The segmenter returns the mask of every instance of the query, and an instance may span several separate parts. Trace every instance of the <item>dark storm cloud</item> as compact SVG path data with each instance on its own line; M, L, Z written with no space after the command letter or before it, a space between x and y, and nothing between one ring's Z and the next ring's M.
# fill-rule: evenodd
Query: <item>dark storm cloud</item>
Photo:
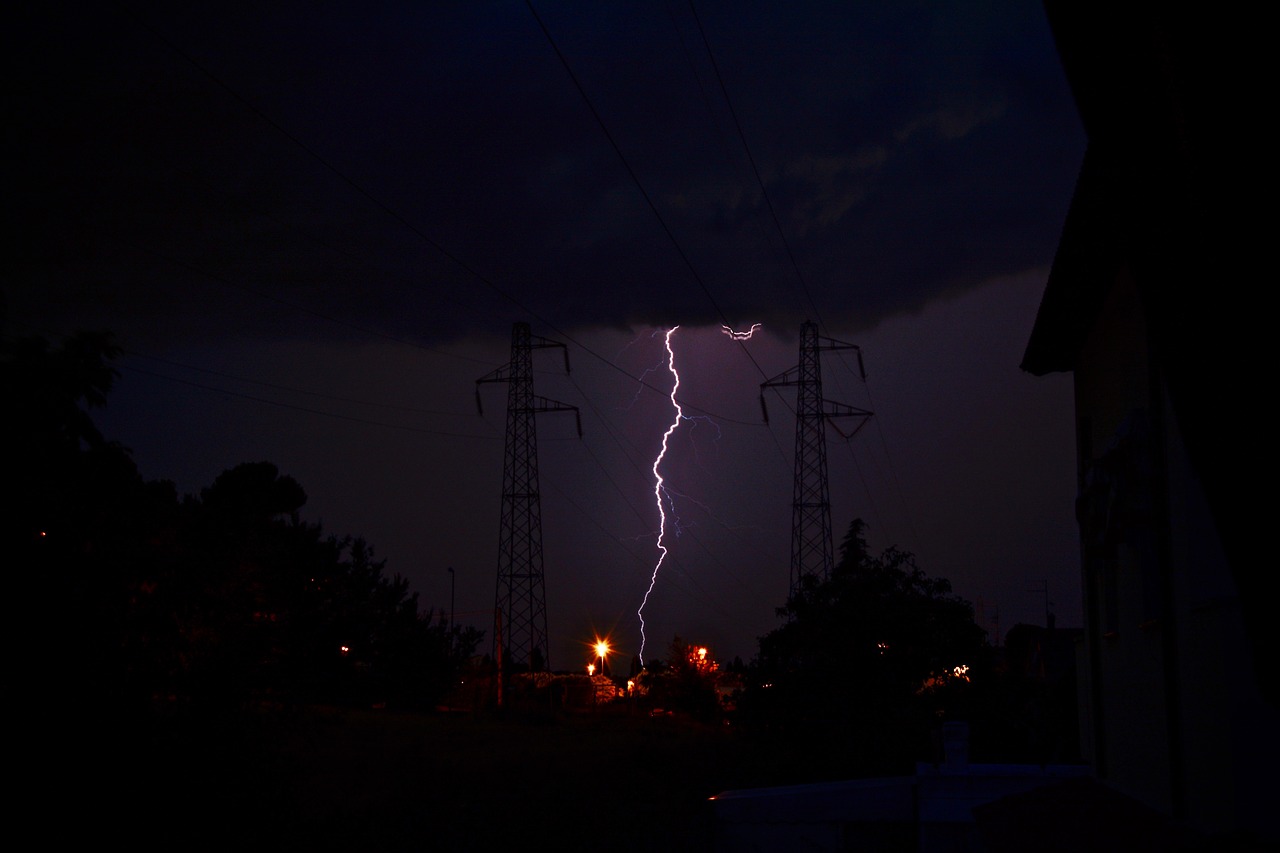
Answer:
M455 329L490 327L494 311L537 314L558 327L670 320L721 322L730 314L796 322L814 311L865 327L947 292L1041 263L1050 255L1071 173L1062 169L1070 121L1046 28L1037 7L714 4L615 6L551 4L535 18L524 4L381 4L359 7L268 4L269 8L139 6L134 12L74 4L49 4L17 21L18 51L12 58L24 251L9 279L10 299L27 307L34 288L46 304L107 316L121 308L163 318L232 290L259 307L228 310L233 328L276 328L299 307L357 322L436 315ZM546 26L574 75L561 63L539 24ZM404 322L396 334L425 334Z

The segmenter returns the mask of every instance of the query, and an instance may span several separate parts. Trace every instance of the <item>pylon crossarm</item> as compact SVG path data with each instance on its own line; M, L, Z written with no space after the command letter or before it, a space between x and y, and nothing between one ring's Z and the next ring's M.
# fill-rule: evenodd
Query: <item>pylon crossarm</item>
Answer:
M486 375L476 380L476 386L475 393L477 410L480 415L483 415L482 400L480 393L480 385L485 383L510 382L509 365L497 369Z
M535 336L531 336L531 341L530 345L531 349L550 348L560 348L563 352L566 375L571 372L570 368L568 351L567 346L563 343Z
M506 382L510 381L510 365L504 365L487 374L476 380L476 385L487 383Z
M801 381L795 378L801 368L797 366L789 369L775 377L764 382L760 386L762 390L769 387L794 385Z
M854 350L856 353L860 377L864 382L867 378L862 353L860 346L824 337L819 337L818 342L817 349L822 350Z
M866 413L852 430L848 432L842 429L834 419L828 419L827 421L831 426L846 442L852 439L864 427L871 417L871 413Z
M826 409L822 414L826 417L830 418L839 417L870 417L873 413L869 411L841 403L829 400L824 400L823 402Z
M817 348L821 350L828 350L851 349L860 351L860 347L854 344L841 341L823 336L817 336Z
M578 411L578 407L545 398L540 396L535 395L531 398L532 402L530 409L535 412Z

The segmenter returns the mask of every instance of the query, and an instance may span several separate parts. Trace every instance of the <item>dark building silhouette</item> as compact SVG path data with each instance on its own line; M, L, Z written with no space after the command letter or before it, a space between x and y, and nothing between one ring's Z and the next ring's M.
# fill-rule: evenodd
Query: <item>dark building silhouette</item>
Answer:
M1247 150L1247 119L1237 98L1248 83L1246 22L1218 20L1201 8L1177 5L1081 4L1049 0L1046 10L1088 139L1088 148L1022 367L1034 375L1069 371L1074 378L1084 618L1082 745L1102 791L1142 803L1142 821L1160 818L1187 838L1280 840L1271 814L1280 720L1274 677L1266 671L1273 642L1264 624L1272 596L1262 577L1275 557L1263 544L1266 447L1253 384L1265 366L1263 317L1248 212L1237 193L1258 184ZM1064 798L1057 814L1080 806Z

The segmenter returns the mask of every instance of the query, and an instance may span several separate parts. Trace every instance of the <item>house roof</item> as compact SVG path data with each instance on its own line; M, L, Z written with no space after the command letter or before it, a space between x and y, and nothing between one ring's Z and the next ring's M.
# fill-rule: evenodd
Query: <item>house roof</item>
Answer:
M1104 156L1091 148L1086 154L1035 322L1020 368L1039 377L1052 372L1066 372L1075 369L1077 356L1107 294L1107 289L1119 265L1119 250L1113 228L1103 227L1108 209L1109 185L1102 174L1105 170Z
M1092 4L1046 0L1045 7L1064 70L1088 139L1088 147L1040 307L1021 367L1036 375L1074 369L1076 357L1121 263L1169 263L1166 245L1185 253L1197 245L1184 237L1193 232L1200 213L1201 146L1205 133L1198 115L1205 98L1200 56L1187 44L1198 22L1170 5L1109 4L1102 13ZM1159 288L1143 294L1155 319L1171 296L1181 296L1175 288ZM1184 263L1172 269L1190 273Z

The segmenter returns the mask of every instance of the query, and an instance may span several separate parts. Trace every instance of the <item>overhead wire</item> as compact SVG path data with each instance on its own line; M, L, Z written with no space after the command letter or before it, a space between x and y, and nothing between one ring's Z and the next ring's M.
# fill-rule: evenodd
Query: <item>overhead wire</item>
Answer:
M263 387L340 402L373 407L391 409L418 414L441 415L473 418L472 413L453 412L428 409L400 404L390 404L367 400L361 400L274 383L257 380L225 372L195 366L125 348L124 354L181 368Z
M228 94L250 110L260 119L290 141L345 184L429 245L444 257L501 297L539 321L544 327L632 379L636 380L611 361L566 333L513 295L506 291L446 247L426 234L400 213L346 174L313 148L305 143L176 44L136 15L131 15L135 21Z
M487 364L490 362L430 346L354 322L348 319L316 310L300 303L284 299L262 290L234 280L195 263L182 259L150 246L146 246L86 220L74 211L58 208L59 214L78 222L84 227L125 247L205 277L210 280L299 313L306 314L333 324L345 327L371 337L379 338L419 350L479 364Z
M190 56L152 28L146 27L154 34L219 86L251 110L262 120L313 158L363 197L414 233L446 258L504 298L589 354L625 375L642 386L661 393L666 393L650 385L641 378L633 376L614 362L556 328L554 324L548 322L536 312L508 293L442 245L424 233L403 216L361 185L350 178L315 150L291 133ZM610 132L591 103L575 74L531 4L530 9L589 107L614 150L622 160L629 174L697 283L728 327L727 319L686 254L637 176ZM724 421L757 427L761 425L725 417L701 407L690 405L689 410L712 416ZM265 294L257 293L282 305L330 320L334 319L301 306L289 303ZM233 395L319 414L325 413L214 388L210 389ZM379 422L358 418L338 416L348 420L380 426L389 426ZM744 351L763 377L765 373L744 346ZM374 330L366 330L383 337L391 337ZM198 387L209 388L198 383L183 382ZM769 433L776 446L777 440L770 429Z
M145 30L274 130L287 139L357 193L425 242L447 259L501 297L536 319L555 334L644 387L657 393L665 392L632 375L615 363L559 328L428 235L401 214L347 174L265 112L141 17L125 9L126 14ZM288 308L305 313L373 335L434 352L441 351L376 330L354 324L219 277L190 263L135 245L139 249L152 252L168 261L219 279L225 283ZM756 423L733 419L690 403L691 410L723 420L748 426L761 426Z
M487 436L449 432L389 423L304 407L195 382L135 367L128 367L129 371L161 379L202 389L278 407L325 417L368 425L423 434L472 439L498 440L502 437L495 435Z
M693 0L689 0L689 6L724 100L762 195L791 265L795 272L805 299L813 311L815 319L821 322L818 309L798 264L790 244L782 227L771 199L739 119L708 38L694 4Z
M780 221L735 108L704 27L693 0L689 0L688 5L702 40L730 115L774 224L805 298L813 311L814 318L825 334L830 335L824 319L813 298L812 294ZM876 422L876 430L899 492L901 491L895 467L892 462L878 417L872 417ZM871 389L864 376L863 384L869 399L869 410L874 413L877 409L871 399ZM837 358L849 369L843 354L837 351ZM870 500L870 492L863 478L864 487ZM853 456L852 447L848 452ZM908 525L913 526L908 518Z
M582 349L650 390L663 393L640 378L631 375L615 363L564 333L428 235L424 233L397 211L339 169L331 162L224 81L192 56L145 21L134 16L139 24L247 109L319 163L357 193L426 242L442 255L503 297ZM612 147L682 260L727 327L728 320L668 225L583 88L580 81L531 2L527 2L528 7ZM358 327L353 324L221 278L226 283L290 308L402 343L411 343L376 330ZM754 426L759 425L723 416L699 406L689 404L691 410L728 422ZM766 374L744 346L743 350L761 375ZM169 257L168 261L194 269L194 265ZM770 429L769 434L779 451L784 452Z
M710 291L643 184L607 126L560 47L530 0L526 0L526 4L538 25L603 134L683 263L708 300L725 327L731 327L729 320ZM762 377L768 376L741 340L741 349ZM776 437L769 431L770 436L777 445ZM780 444L777 449L782 453Z

